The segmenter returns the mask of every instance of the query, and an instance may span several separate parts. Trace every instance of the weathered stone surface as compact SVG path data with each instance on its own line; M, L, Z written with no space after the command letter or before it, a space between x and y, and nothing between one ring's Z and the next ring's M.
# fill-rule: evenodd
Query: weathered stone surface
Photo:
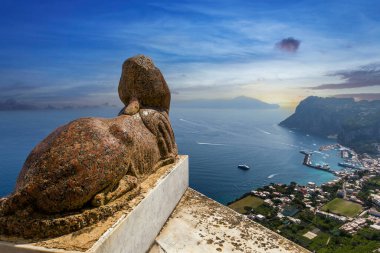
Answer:
M158 147L155 143L155 138L144 125L140 117L136 115L135 117L123 116L113 119L84 118L76 120L56 130L34 148L25 163L19 175L15 190L18 194L13 199L9 199L8 204L9 211L21 209L29 205L38 210L48 213L54 213L79 209L91 200L97 193L115 188L124 175L128 173L134 175L147 171L153 168L160 158Z
M223 205L212 200L189 187L156 238L155 243L148 253L198 252L217 253L221 252L228 253L312 253L304 248L259 224Z
M123 63L121 76L118 89L120 99L126 106L121 113L132 115L137 112L136 105L137 100L140 108L151 108L163 110L169 113L170 101L170 92L166 82L163 76L158 68L156 68L151 59L143 55L138 55L128 59Z
M123 114L113 119L93 118L81 118L73 121L55 130L33 149L29 155L19 175L14 192L8 197L0 200L0 233L28 237L43 237L54 236L79 229L111 215L128 203L129 199L138 193L138 184L147 175L164 165L174 162L177 156L177 148L168 115L170 100L170 92L159 70L155 68L151 60L143 56L139 56L127 60L123 67L128 66L123 72L121 80L138 80L119 89L121 98L129 98L130 106L126 108L129 115ZM155 78L158 74L162 79L161 83ZM123 201L113 202L123 196Z

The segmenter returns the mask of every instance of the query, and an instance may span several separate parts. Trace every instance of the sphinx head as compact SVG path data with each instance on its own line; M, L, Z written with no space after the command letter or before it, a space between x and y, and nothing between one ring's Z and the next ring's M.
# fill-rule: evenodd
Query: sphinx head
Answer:
M132 115L138 112L139 110L148 108L169 112L171 95L167 84L163 76L158 68L154 64L150 58L143 55L138 55L128 59L123 63L121 76L118 88L119 97L126 107L122 110L121 114L127 114Z

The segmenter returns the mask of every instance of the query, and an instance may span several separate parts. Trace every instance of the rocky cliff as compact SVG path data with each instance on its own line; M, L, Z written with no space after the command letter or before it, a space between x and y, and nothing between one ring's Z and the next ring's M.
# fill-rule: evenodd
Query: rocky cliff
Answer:
M293 129L316 135L323 136L336 135L339 143L350 147L361 153L365 152L373 154L380 154L380 100L370 101L360 101L356 102L351 98L324 98L312 96L300 102L296 109L295 113L280 123L280 125Z

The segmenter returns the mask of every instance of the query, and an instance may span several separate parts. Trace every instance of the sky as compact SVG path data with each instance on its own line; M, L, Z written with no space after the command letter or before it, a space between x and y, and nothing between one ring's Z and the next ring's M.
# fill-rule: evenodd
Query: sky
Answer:
M144 54L150 57L161 70L172 92L172 100L210 99L231 98L243 95L286 106L294 106L301 100L309 95L367 98L380 97L380 4L378 0L310 1L199 0L183 1L132 1L75 0L58 1L0 0L0 102L9 99L15 99L20 102L37 104L92 105L107 103L120 104L117 91L123 60L138 54Z

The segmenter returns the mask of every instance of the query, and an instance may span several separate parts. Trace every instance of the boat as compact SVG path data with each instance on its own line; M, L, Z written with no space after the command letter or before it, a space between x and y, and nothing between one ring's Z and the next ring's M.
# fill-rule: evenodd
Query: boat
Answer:
M322 168L326 170L330 170L331 169L329 165L330 164L323 164Z
M321 170L329 171L330 170L330 166L328 164L324 164L322 165L318 164L314 167Z
M350 163L344 162L339 162L338 165L345 168L349 168L356 169L356 166Z
M306 155L311 155L312 153L308 151L305 150L301 150L300 153Z
M251 168L247 165L245 164L241 164L237 166L239 169L245 170L249 170Z
M331 169L329 165L328 164L324 164L322 165L318 163L314 165L314 164L311 163L310 159L306 158L305 157L303 164L311 168L313 168L325 171L330 171L331 173Z

